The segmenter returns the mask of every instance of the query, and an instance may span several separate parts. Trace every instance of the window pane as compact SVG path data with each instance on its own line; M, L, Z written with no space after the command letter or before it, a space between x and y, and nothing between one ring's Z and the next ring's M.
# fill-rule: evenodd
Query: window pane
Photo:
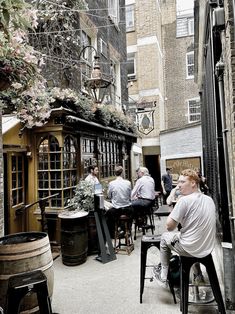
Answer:
M130 5L126 6L126 31L129 31L134 30L134 5Z
M200 103L199 99L193 99L188 101L188 106L189 118L189 122L193 122L200 121L201 119L201 110Z

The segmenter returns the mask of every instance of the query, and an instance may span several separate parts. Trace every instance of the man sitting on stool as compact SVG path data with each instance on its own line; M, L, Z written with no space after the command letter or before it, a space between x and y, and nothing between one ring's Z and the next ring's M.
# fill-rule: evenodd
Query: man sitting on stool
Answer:
M134 216L137 217L142 215L140 214L144 214L145 210L152 206L155 199L155 183L153 179L149 174L148 168L144 167L140 167L137 172L138 179L137 180L131 194L132 206L134 210Z
M116 165L115 170L116 179L110 182L108 188L108 198L111 199L112 207L106 213L107 224L110 232L111 237L114 237L115 222L121 215L125 214L131 218L133 214L133 210L131 206L130 195L131 197L131 183L129 180L123 179L123 167L121 166L117 166Z
M196 172L190 169L182 171L178 181L178 185L181 196L167 219L166 226L168 231L162 234L160 246L160 255L161 267L155 267L153 270L153 274L158 283L161 287L168 288L168 283L167 278L169 266L169 262L172 250L182 256L192 256L202 258L210 254L215 246L216 222L216 218L215 205L212 199L208 196L201 193L198 186L199 182L199 178ZM193 265L194 283L204 282L199 262ZM178 232L174 231L179 223L181 224L182 228Z

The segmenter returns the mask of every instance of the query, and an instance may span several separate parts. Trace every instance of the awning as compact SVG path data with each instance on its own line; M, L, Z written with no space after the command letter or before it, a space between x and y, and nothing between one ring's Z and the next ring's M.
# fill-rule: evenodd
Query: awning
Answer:
M2 134L4 134L9 131L9 130L15 126L20 123L20 121L17 117L16 115L5 115L3 116L2 117Z

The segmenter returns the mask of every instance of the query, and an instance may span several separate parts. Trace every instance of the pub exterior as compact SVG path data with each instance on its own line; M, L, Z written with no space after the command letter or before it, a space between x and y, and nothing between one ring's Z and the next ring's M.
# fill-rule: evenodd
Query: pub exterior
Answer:
M89 165L99 165L99 179L105 190L109 181L114 178L114 166L119 163L124 167L126 178L130 178L131 168L131 151L132 145L136 140L134 133L119 130L79 118L67 109L60 108L52 112L50 120L44 126L31 129L26 129L22 132L22 123L13 115L3 115L3 144L5 188L4 200L5 216L5 233L9 234L28 230L41 231L41 212L39 202L29 207L27 205L35 203L38 199L47 198L45 210L49 236L52 242L58 242L60 228L59 224L58 213L69 206L69 201L73 195L76 184L88 174L87 169Z

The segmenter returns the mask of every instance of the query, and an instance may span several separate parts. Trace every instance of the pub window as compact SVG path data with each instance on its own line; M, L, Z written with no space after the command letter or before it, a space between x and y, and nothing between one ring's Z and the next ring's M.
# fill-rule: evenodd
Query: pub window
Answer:
M198 98L194 98L196 99L192 99L188 100L188 121L189 123L194 122L200 121L201 119L201 112L200 99Z
M192 51L186 54L186 77L187 79L191 79L194 78L194 52Z
M113 176L115 175L114 171L115 167L116 164L121 163L120 154L120 150L118 146L118 143L114 141L102 139L100 143L100 151L102 152L101 157L101 177L103 178Z
M15 155L11 157L11 166L12 186L11 192L12 198L12 206L16 206L22 204L24 201L24 192L23 175L24 171L23 156L21 155Z
M49 207L54 208L63 208L68 205L68 201L73 195L73 191L78 181L77 176L77 157L75 139L69 135L64 138L64 148L59 147L58 140L53 136L48 136L44 138L41 142L39 146L38 153L38 197L41 198L53 195L58 193L58 196L53 198L48 201Z
M81 140L82 146L82 158L84 166L84 176L87 176L88 174L88 167L91 165L97 165L97 160L94 156L96 149L96 143L95 139L89 138L82 138L82 142Z

